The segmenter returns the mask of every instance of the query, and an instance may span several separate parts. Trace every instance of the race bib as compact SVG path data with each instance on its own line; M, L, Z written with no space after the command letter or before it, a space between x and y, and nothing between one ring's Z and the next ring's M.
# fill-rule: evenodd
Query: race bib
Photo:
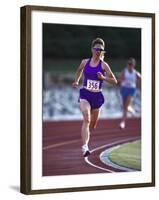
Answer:
M87 83L87 89L95 91L99 90L100 81L93 80L89 80L88 78Z

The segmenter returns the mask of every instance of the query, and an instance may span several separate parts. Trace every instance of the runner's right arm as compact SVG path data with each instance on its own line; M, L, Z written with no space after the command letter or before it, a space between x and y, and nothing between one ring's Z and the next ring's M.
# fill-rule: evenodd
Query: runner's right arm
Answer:
M77 87L79 84L79 82L82 76L85 65L87 61L87 59L85 59L81 61L81 63L77 69L75 76L75 80L72 84L73 87Z

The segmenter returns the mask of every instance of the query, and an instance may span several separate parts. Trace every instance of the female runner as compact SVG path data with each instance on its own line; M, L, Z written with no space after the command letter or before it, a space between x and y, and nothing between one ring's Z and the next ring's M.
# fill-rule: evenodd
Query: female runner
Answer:
M119 81L121 86L120 91L122 97L123 109L123 116L120 124L120 128L123 129L125 128L125 125L127 116L127 112L129 111L133 113L135 112L131 106L130 105L130 104L132 100L136 90L136 84L138 79L141 83L141 75L136 69L135 71L136 61L135 59L131 57L131 58L128 59L127 65L126 67L121 74Z
M88 145L90 138L90 132L94 129L96 128L97 123L101 106L104 102L104 97L102 93L102 85L103 81L106 81L112 84L117 84L117 81L109 66L106 62L103 61L103 56L105 45L104 41L100 38L96 38L96 39L92 41L91 49L92 55L92 57L87 59L82 59L81 63L76 72L75 80L72 85L74 86L72 87L78 87L80 79L84 74L83 85L83 86L80 90L79 98L80 108L81 111L83 116L83 122L81 130L82 142L82 148L83 156L86 157L90 154L90 151Z

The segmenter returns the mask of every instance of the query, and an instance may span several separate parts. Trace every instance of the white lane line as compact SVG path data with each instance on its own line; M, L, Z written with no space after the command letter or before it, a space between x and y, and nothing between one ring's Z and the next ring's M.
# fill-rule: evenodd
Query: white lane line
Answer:
M128 142L132 140L140 138L141 137L131 137L131 138L119 140L115 142L114 142L104 145L98 147L93 149L92 151L91 149L91 153L93 153L93 152L101 149L106 147L107 148L121 143Z
M64 142L52 144L47 146L43 147L43 150L46 150L51 149L56 147L60 147L60 146L73 144L81 141L79 140L81 139L74 139L76 140L72 140Z
M96 168L107 172L112 172L110 173L114 172L115 172L115 171L107 169L108 168L103 168L99 166L94 164L88 160L88 157L85 158L86 163Z
M45 150L61 146L74 143L80 141L80 139L74 139L76 140L72 140L65 142L55 143L45 146L43 146L43 150ZM95 132L95 134L106 133L106 134L109 133L109 129L107 130L100 130ZM119 132L119 128L117 129L110 129L111 133L114 133ZM133 131L137 129L131 128L133 129L128 129L128 131ZM99 134L98 136L100 136Z
M110 147L123 143L138 139L139 138L141 137L131 137L131 138L120 140L119 140L115 142L114 142L104 145L101 146L93 149L94 150L89 151L92 153L103 148L107 148ZM116 172L107 168L104 168L92 163L88 158L87 156L85 159L85 162L89 165L101 170L109 172L113 173L111 172Z

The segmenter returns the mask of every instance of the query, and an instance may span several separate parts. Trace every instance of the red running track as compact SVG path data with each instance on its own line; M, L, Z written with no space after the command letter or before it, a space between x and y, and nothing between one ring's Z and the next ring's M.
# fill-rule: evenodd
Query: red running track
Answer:
M117 143L122 143L126 140L134 140L141 137L141 119L137 118L132 118L127 121L126 127L123 131L119 129L119 125L120 119L106 120L99 120L96 130L92 132L89 146L91 150L92 150L98 147L102 148L93 152L88 158L91 163L99 167L95 167L88 164L83 157L81 151L81 138L80 133L82 121L71 121L47 122L43 122L43 176L66 175L80 174L97 173L109 172L109 170L114 172L118 172L122 170L112 168L104 164L100 161L99 156L102 151L106 149L106 148L100 146L106 145L113 146ZM104 168L104 171L99 168Z

